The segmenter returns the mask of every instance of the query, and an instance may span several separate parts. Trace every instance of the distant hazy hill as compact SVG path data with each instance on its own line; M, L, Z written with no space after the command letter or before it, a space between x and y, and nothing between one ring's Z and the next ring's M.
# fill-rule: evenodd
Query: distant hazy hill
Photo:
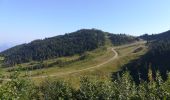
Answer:
M6 47L2 46L0 46L0 52L6 49Z
M5 50L11 47L12 46L10 46L7 44L0 44L0 52Z
M136 38L134 37L123 35L117 34L119 35L115 35L101 31L102 30L92 29L83 29L75 32L63 35L55 36L57 37L48 38L41 40L36 40L29 43L16 46L5 51L0 54L4 56L5 56L5 63L8 64L12 65L21 63L28 62L33 60L40 61L53 58L65 56L70 56L76 54L81 54L87 51L90 51L95 49L101 46L104 46L107 38L105 37L109 37L109 38L114 45L118 45L127 43L132 42L136 40Z

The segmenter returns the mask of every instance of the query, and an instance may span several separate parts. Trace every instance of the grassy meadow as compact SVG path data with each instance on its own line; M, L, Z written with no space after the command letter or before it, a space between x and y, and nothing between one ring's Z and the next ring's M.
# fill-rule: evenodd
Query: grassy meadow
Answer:
M41 83L42 81L50 78L51 79L57 79L67 81L73 85L73 86L77 87L79 86L79 82L81 77L86 76L93 78L91 79L98 78L103 79L107 79L111 78L112 73L116 72L120 70L122 66L128 63L132 60L136 59L142 55L147 51L147 47L145 46L145 42L136 42L138 43L127 44L129 45L115 46L109 46L101 47L97 49L90 52L87 52L81 55L77 55L66 57L62 57L54 59L47 60L40 62L32 62L20 64L15 66L16 67L5 68L1 68L1 73L3 73L3 77L8 78L11 73L19 70L22 77L31 77L32 80L37 84ZM115 55L113 51L111 50L113 47L118 54L118 57L115 59L105 64L95 68L98 65L105 62L110 59ZM87 68L91 68L90 69L84 70L82 70ZM136 49L140 48L140 50Z

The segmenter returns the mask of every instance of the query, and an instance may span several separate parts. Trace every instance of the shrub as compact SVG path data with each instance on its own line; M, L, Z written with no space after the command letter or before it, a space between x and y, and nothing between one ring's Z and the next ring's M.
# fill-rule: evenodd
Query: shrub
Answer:
M73 93L74 93L72 88L71 88L69 84L63 81L49 80L47 80L42 83L40 88L42 93L42 97L46 100L71 100L69 99L73 98Z
M24 79L19 77L17 72L15 72L15 73L11 75L11 80L7 82L3 83L2 84L0 88L0 99L5 100L30 100L37 99L38 95L38 93L37 93L35 85L31 83L32 82L28 79Z

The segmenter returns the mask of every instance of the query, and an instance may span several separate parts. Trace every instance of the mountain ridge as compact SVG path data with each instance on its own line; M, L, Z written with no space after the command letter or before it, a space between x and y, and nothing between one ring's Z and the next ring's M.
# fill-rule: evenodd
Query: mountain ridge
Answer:
M70 56L76 54L81 54L85 52L86 51L90 51L95 49L101 46L104 46L107 38L110 39L113 45L119 45L129 43L137 40L137 38L135 37L123 34L113 34L96 29L83 29L70 33L68 33L64 35L54 36L55 37L46 38L42 40L35 40L29 43L16 46L9 49L0 53L1 56L2 54L5 58L5 60L4 60L7 65L13 65L21 63L28 62L34 60L42 61L43 60L48 59L65 56ZM116 41L114 37L118 38L117 39Z

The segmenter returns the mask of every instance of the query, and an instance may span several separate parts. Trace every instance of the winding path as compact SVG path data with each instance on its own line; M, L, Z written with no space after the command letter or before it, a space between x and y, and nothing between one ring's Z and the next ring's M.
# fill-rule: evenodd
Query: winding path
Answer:
M104 62L99 64L95 66L90 67L82 69L71 71L63 73L58 73L49 75L35 76L29 78L36 79L40 78L53 77L65 75L76 73L83 72L81 71L86 71L97 68L101 67L106 64L116 59L117 57L118 59L118 54L115 49L128 47L131 46L138 45L146 43L147 42L143 41L141 42L133 43L121 46L115 47L111 49L114 54L114 56Z
M112 48L112 50L114 54L114 56L106 61L102 63L95 66L90 67L78 70L71 71L63 73L59 73L50 75L38 76L30 77L34 79L40 78L53 77L58 76L71 74L80 72L85 71L92 69L98 68L104 65L117 58L118 57L118 53L116 52L114 48Z
M37 76L29 77L32 79L45 78L49 77L53 77L65 75L76 73L84 71L89 71L87 70L98 68L104 65L117 58L118 57L118 53L116 52L114 48L110 49L112 50L114 54L115 55L106 61L102 63L95 66L90 67L78 70L71 71L63 73L58 73L49 75L45 75ZM8 78L4 79L6 78L1 78L0 80L8 81L12 80Z
M147 42L143 41L141 42L133 43L126 45L116 47L112 48L111 49L114 54L113 57L112 57L109 59L97 65L90 67L82 69L70 71L68 72L59 73L48 75L34 76L28 78L35 79L43 78L52 77L61 76L71 74L77 73L90 70L93 69L101 67L106 64L116 59L117 57L118 59L118 55L120 57L116 51L115 49L125 48L130 46L143 44ZM0 80L3 80L8 81L12 79L7 78L0 78Z

